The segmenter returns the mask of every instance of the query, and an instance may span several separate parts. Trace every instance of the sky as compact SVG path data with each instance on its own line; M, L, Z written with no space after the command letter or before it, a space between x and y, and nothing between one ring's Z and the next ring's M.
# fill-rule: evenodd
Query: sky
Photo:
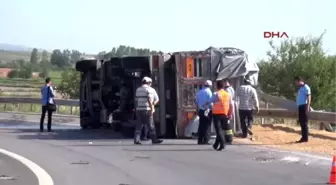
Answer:
M324 48L328 53L336 54L336 0L205 0L81 0L0 0L0 43L14 44L47 49L76 49L82 52L93 54L103 51L110 51L113 46L125 45L167 52L178 51L203 50L210 46L219 47L236 47L246 51L251 61L266 57L266 51L270 48L268 44L269 39L263 37L263 31L286 32L289 38L308 35L319 36L326 29L326 34L324 38ZM280 42L283 38L274 38L275 42Z

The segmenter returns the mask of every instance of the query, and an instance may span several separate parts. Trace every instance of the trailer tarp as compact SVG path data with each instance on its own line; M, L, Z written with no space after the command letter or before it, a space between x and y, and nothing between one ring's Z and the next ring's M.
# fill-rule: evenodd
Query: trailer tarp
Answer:
M214 80L221 80L227 78L245 77L252 81L252 85L258 85L258 75L259 69L255 61L248 61L248 55L243 51L239 49L235 48L217 48L211 47L207 49L211 54L211 61L212 71L215 75L216 79Z

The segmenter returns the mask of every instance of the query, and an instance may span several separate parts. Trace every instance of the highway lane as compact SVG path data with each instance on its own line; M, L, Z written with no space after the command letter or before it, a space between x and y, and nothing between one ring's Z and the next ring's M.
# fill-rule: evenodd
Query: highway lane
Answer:
M31 126L21 126L25 123L18 124L14 127L9 127L11 123L3 124L0 130L0 147L19 154L37 163L51 175L56 185L71 185L76 184L89 185L96 184L103 185L120 184L141 185L184 185L188 184L199 185L216 185L221 184L240 185L244 184L255 185L294 185L325 184L328 179L331 162L322 158L302 155L298 153L283 152L269 149L252 147L244 145L236 145L228 146L226 150L221 152L213 151L210 146L202 146L194 145L195 141L185 140L165 140L163 145L152 145L148 143L141 146L133 146L132 140L123 138L110 130L81 131L72 124L58 125L54 133L37 133L37 123L30 122Z

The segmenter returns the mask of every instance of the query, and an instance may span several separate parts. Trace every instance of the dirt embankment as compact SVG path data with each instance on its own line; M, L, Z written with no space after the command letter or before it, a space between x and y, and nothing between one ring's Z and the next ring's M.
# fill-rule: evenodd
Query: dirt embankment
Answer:
M294 143L301 138L300 134L301 132L299 127L288 126L281 124L276 124L272 125L262 125L264 126L256 125L253 128L254 137L253 135L254 142L251 142L244 139L235 139L238 141L254 145L258 145L274 147L287 150L308 152L319 153L327 155L332 155L330 156L336 155L336 132L330 132L310 129L310 137L308 143Z

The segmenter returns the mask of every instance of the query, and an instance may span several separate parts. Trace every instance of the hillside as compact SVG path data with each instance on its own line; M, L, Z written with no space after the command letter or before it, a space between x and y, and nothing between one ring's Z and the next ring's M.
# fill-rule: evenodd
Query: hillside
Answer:
M14 60L18 60L23 59L21 60L29 61L30 59L31 52L29 51L12 51L0 50L0 61L5 63L6 62L12 62Z
M31 52L32 50L33 49L25 46L20 45L16 45L4 43L0 43L0 50L13 51L17 51L21 52L22 51Z
M0 43L0 61L3 63L11 62L14 60L22 60L29 61L32 49L33 48L25 47L26 46L8 44ZM38 58L41 58L42 56L42 49L38 49Z

